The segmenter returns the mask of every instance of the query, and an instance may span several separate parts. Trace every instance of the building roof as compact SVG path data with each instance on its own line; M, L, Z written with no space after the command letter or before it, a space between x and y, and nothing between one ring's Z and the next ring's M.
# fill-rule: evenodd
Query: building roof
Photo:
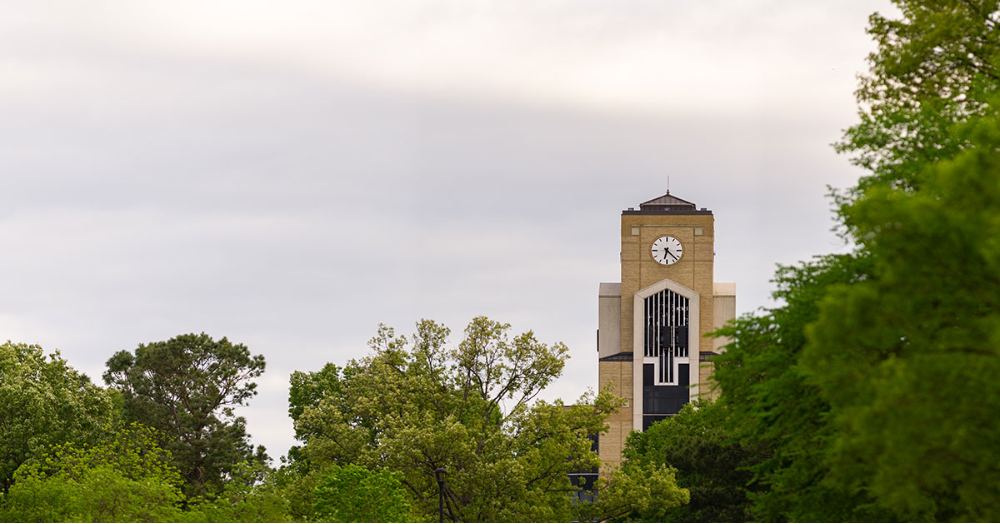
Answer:
M707 214L713 214L710 210L703 208L699 210L695 203L679 198L670 194L669 189L666 194L639 204L639 211L631 207L622 214Z
M685 208L696 209L696 204L677 197L670 194L669 189L667 193L661 196L642 203L640 205L640 209L652 206L660 207L661 206L670 206L670 209L678 209Z

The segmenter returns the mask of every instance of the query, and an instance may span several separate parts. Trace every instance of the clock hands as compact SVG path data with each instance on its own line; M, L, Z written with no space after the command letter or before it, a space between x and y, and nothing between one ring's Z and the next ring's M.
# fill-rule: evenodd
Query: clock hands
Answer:
M652 249L652 255L655 260L661 264L668 265L674 264L682 258L683 248L680 242L676 239L669 236L658 238L653 244ZM672 246L675 251L670 250ZM657 254L662 250L662 254Z

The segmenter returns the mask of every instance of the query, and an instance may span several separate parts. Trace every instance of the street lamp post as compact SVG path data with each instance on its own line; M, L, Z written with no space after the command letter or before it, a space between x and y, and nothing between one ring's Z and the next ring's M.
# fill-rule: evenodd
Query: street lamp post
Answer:
M444 484L444 480L443 476L446 474L446 470L443 468L437 468L434 472L438 483L439 499L439 522L444 522L443 516L444 502L443 488Z

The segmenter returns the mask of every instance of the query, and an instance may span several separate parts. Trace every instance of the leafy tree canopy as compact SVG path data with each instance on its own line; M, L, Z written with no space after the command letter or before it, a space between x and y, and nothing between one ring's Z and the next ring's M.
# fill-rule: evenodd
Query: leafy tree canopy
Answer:
M15 474L15 482L0 507L0 520L11 522L150 522L173 521L180 518L179 504L183 499L180 489L181 478L170 464L170 454L157 446L158 436L150 428L134 424L107 429L105 438L95 446L76 447L70 444L59 446L41 458L24 463Z
M92 384L87 376L75 370L56 352L46 357L39 346L7 342L0 345L0 492L9 490L15 470L27 460L47 452L50 447L68 442L79 444L95 443L102 433L102 428L116 420L121 413L121 398L114 391L101 388Z
M410 501L402 481L402 473L385 470L374 472L353 464L343 466L331 465L319 474L319 481L315 488L314 518L320 521L335 522L407 522L412 520Z
M875 13L870 18L869 32L877 43L877 49L867 58L871 69L861 77L861 84L856 94L860 109L860 122L847 130L837 149L854 155L854 163L870 171L870 175L862 179L854 193L857 197L872 185L886 183L901 188L918 188L927 164L952 157L970 144L957 129L962 123L989 113L993 98L1000 86L1000 40L997 36L1000 13L999 0L893 0L903 16L897 19Z
M715 359L715 377L721 393L718 402L719 415L728 438L746 446L762 446L770 451L769 456L751 467L759 482L760 492L750 494L753 517L766 521L832 521L885 520L884 511L873 506L869 495L821 483L829 468L826 458L827 444L835 429L829 424L830 404L798 364L806 341L805 328L818 318L818 303L833 285L855 282L866 277L870 261L864 256L830 255L796 266L780 268L774 280L778 287L773 296L784 304L760 314L742 316L719 332L734 339L725 352Z
M287 522L292 520L289 514L289 503L284 490L279 484L276 472L262 463L244 463L236 465L228 476L221 491L206 497L198 497L189 501L184 514L185 520L191 522Z
M675 476L676 470L668 466L650 463L642 464L626 462L619 468L608 471L597 483L599 490L595 501L591 503L580 503L577 508L579 519L595 522L668 522L667 517L678 507L690 502L690 494L687 489L679 487Z
M188 497L221 491L223 479L240 463L267 461L262 446L255 452L248 440L244 418L234 416L233 407L246 404L256 393L256 383L250 382L264 371L265 363L262 355L252 356L244 345L230 343L225 337L217 341L203 333L181 335L166 341L140 345L134 352L120 351L108 360L103 380L123 393L126 418L158 429L170 439L163 446L172 453L174 462L187 484L185 490Z
M431 321L420 321L412 338L397 336L383 325L370 343L374 354L339 367L330 365L319 372L293 374L290 402L298 438L305 443L300 455L314 467L354 464L374 471L397 470L417 512L429 519L436 518L438 499L434 470L446 468L446 518L455 521L557 521L573 519L572 490L567 473L598 468L600 463L587 437L606 429L604 418L622 403L608 391L586 398L577 406L530 401L563 370L567 349L562 343L550 346L538 342L530 331L511 338L508 325L477 316L465 330L463 340L455 347L447 347L448 329Z
M720 417L723 412L717 404L699 402L685 406L677 415L656 423L643 432L634 432L629 436L623 453L630 463L638 465L665 465L676 469L679 487L689 489L691 502L665 512L661 521L674 522L744 522L751 519L748 486L753 486L754 476L750 469L768 458L770 452L762 445L728 438Z
M975 0L898 0L899 19L873 14L869 31L879 44L857 93L862 121L847 131L838 149L855 154L854 161L871 172L838 204L845 235L858 246L855 254L820 257L812 262L778 271L776 295L784 304L761 314L741 318L722 332L736 338L726 355L716 360L726 427L732 437L767 444L774 456L752 467L765 491L753 495L755 517L767 520L996 520L996 486L1000 484L990 443L996 439L997 390L994 365L998 336L996 265L998 152L997 103L1000 44L998 1Z
M836 432L830 456L835 480L856 491L867 491L905 520L1000 520L1000 454L994 444L1000 437L1000 387L995 379L1000 375L1000 175L1000 118L981 118L961 132L969 146L955 159L934 164L922 175L923 187L917 192L882 186L873 188L847 210L858 230L861 246L874 261L868 279L848 285L835 286L820 304L820 317L807 331L809 338L800 363L833 407Z

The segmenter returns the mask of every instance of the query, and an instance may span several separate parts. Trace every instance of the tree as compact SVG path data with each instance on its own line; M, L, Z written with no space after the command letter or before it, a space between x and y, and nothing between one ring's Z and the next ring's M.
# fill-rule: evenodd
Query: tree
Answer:
M121 400L116 392L95 386L87 376L70 367L57 351L46 358L41 347L8 342L0 345L0 492L5 492L10 488L14 471L27 460L47 452L50 447L68 442L80 445L96 442L106 425L110 424L120 416Z
M302 458L294 460L282 457L283 465L274 472L275 485L288 504L287 513L292 521L301 522L314 520L315 504L316 500L315 489L319 481L319 468L310 468L306 459Z
M902 17L894 21L873 14L871 31L880 46L869 58L872 68L858 92L859 103L868 106L859 124L847 131L840 149L857 154L855 162L872 170L848 199L841 199L840 214L848 232L872 262L867 278L849 285L834 286L821 302L817 321L808 329L809 339L800 362L831 406L835 433L830 442L830 481L867 494L905 520L996 520L1000 514L995 501L1000 478L993 449L980 443L995 439L1000 428L993 416L1000 402L995 380L998 341L996 243L998 208L998 106L1000 90L1000 4L995 0L899 0Z
M876 504L870 494L851 490L841 485L827 483L829 442L836 431L830 422L830 403L798 364L806 342L806 327L818 318L818 303L835 284L848 285L868 277L870 259L861 255L828 255L800 265L780 268L775 278L777 289L772 295L783 305L755 315L744 315L719 332L733 339L726 352L715 359L715 378L720 390L718 407L728 438L750 447L760 446L770 451L766 459L750 467L757 480L759 492L748 494L753 503L751 511L755 518L764 521L873 521L894 520L888 512Z
M152 429L134 424L107 429L104 440L93 446L76 447L70 444L59 446L41 458L24 463L15 474L15 481L0 507L0 520L8 522L153 522L174 521L180 517L179 503L184 499L180 490L181 478L170 465L170 454L157 446L158 437Z
M430 321L421 321L413 338L396 337L393 330L382 325L370 344L375 354L339 367L329 365L319 372L293 374L290 401L298 439L305 443L300 455L312 467L354 464L373 471L398 471L416 510L427 518L436 518L438 503L435 469L446 468L446 518L455 521L552 521L573 519L572 488L567 473L599 467L599 461L587 436L605 430L604 418L622 403L608 391L587 398L576 406L530 401L561 372L568 348L561 344L549 346L538 342L530 331L510 339L509 326L479 316L470 322L458 347L445 347L450 330Z
M672 511L690 501L689 491L678 486L675 476L676 470L662 464L642 464L626 462L619 468L610 471L596 483L599 491L596 501L592 503L583 503L578 506L578 516L593 522L668 522L667 518Z
M956 159L933 164L921 175L922 187L917 191L881 186L872 188L845 210L856 228L861 248L871 254L873 265L869 278L848 286L835 286L820 304L818 320L808 328L809 339L800 362L832 406L836 430L831 452L832 478L856 491L867 491L905 520L1000 521L1000 455L994 443L1000 440L1000 384L1000 241L1000 118L981 118L959 131L968 146Z
M326 522L407 522L411 520L411 507L402 480L402 473L385 470L373 472L357 465L349 464L344 466L331 465L319 474L319 480L315 488L314 519Z
M995 440L996 387L991 385L995 347L995 251L996 114L1000 58L997 0L898 0L899 20L873 14L869 31L879 44L858 92L861 122L847 131L838 149L855 155L853 162L871 171L852 191L838 197L838 217L858 249L850 255L820 257L809 263L779 270L777 296L785 304L757 315L742 317L724 331L736 340L716 363L727 430L733 437L766 444L774 455L752 468L766 491L753 495L755 516L767 520L995 520L996 461L991 450L970 443Z
M185 514L185 520L193 522L290 522L289 503L279 483L275 471L262 463L243 463L236 465L226 479L222 491L206 497L199 497L189 501Z
M289 401L289 415L293 421L298 421L307 407L316 407L325 398L343 398L345 394L342 388L341 373L341 368L332 363L327 363L320 371L307 373L296 371L291 374L290 378ZM316 430L304 424L295 424L295 436L297 440L305 442ZM299 446L292 446L289 452L289 459L300 467L305 463L306 458ZM311 488L307 491L312 492Z
M633 432L629 437L623 452L629 463L640 466L663 465L676 469L678 486L690 490L690 503L667 511L656 521L675 522L745 522L751 520L749 491L754 492L754 475L750 469L769 458L769 450L759 443L743 442L728 437L721 418L724 412L718 405L701 401L694 404L687 404L677 415L656 423L643 432ZM636 515L646 520L646 515Z
M252 356L244 345L230 343L225 337L217 341L203 333L181 335L164 342L141 344L134 352L120 351L108 360L103 380L123 393L126 418L159 429L169 440L163 446L173 454L174 463L187 483L185 489L188 497L221 491L223 479L240 463L267 461L263 446L253 450L245 430L245 419L234 416L233 407L243 405L256 393L256 384L250 381L264 371L265 363L262 355Z
M861 76L861 84L857 92L860 122L847 130L837 150L854 154L853 163L871 171L852 193L858 197L872 185L885 184L908 189L917 189L922 185L920 179L928 164L953 157L970 144L957 130L963 123L989 113L1000 82L1000 38L996 37L1000 14L997 0L893 0L903 15L898 19L891 19L877 13L871 15L869 31L877 43L877 50L868 56L870 71Z

